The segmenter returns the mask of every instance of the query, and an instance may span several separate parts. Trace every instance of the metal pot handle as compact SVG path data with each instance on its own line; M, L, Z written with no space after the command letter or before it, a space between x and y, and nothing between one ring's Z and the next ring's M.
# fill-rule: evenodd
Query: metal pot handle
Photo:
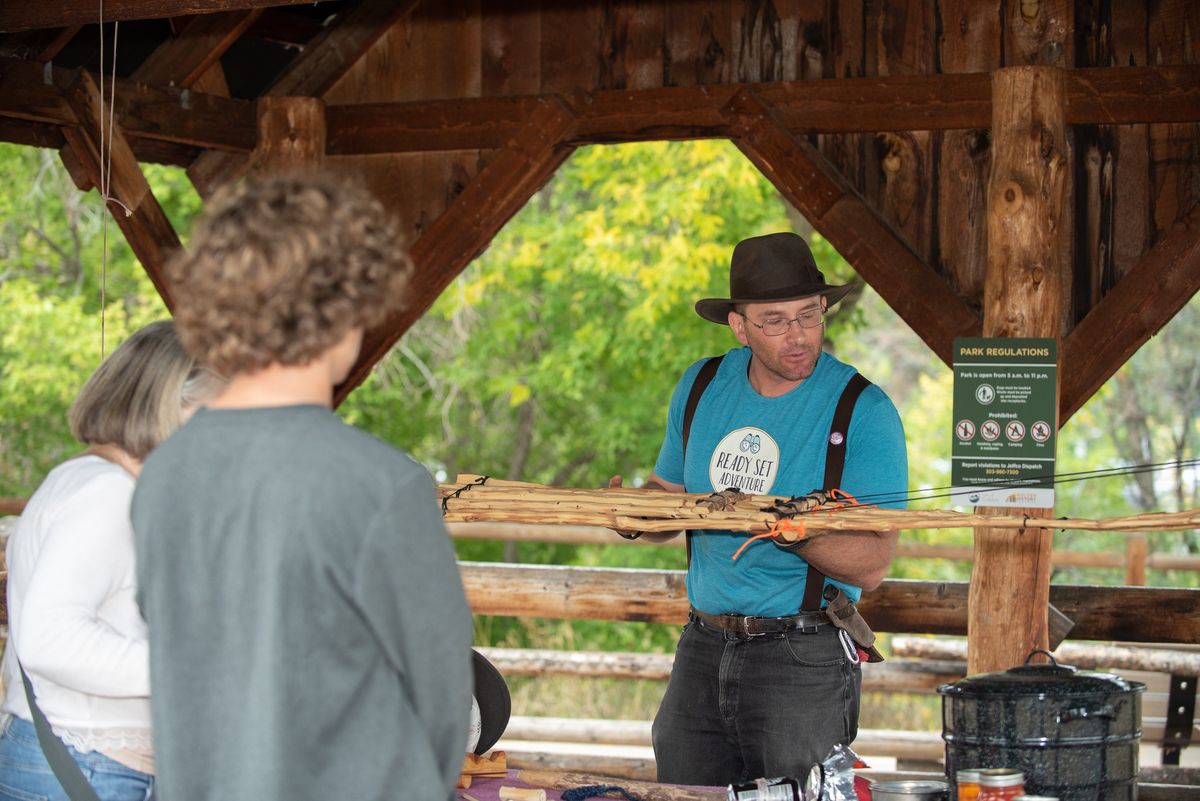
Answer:
M1090 707L1079 707L1065 710L1057 714L1057 722L1061 724L1079 719L1100 718L1112 720L1118 716L1115 707L1109 704Z
M1033 658L1036 654L1042 654L1046 656L1051 666L1057 668L1058 664L1051 652L1045 649L1038 648L1031 651L1027 656L1024 665L1030 665Z

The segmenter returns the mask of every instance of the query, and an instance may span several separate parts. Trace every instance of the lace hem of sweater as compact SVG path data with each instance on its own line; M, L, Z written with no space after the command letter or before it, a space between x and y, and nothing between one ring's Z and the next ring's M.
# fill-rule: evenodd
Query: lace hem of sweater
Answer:
M52 729L65 743L82 753L111 750L126 750L148 755L153 753L151 732L147 729L64 729L56 726Z

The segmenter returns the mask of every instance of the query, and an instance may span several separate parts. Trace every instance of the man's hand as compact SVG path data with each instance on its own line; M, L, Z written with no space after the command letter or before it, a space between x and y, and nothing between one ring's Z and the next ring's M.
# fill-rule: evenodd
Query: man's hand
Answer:
M613 528L612 530L627 540L634 540L639 538L643 533L635 530ZM618 489L622 488L623 479L620 474L610 477L607 488L612 489Z

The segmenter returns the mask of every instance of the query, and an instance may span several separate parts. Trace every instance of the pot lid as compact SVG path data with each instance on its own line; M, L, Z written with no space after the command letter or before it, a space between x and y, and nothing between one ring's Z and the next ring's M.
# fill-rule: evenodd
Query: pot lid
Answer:
M1146 686L1139 682L1132 682L1111 674L1080 670L1072 666L1059 664L1047 650L1037 649L1029 654L1024 664L1001 671L973 675L938 688L938 694L956 696L1004 695L1050 695L1143 692ZM1033 663L1032 658L1040 653L1049 660L1044 663Z

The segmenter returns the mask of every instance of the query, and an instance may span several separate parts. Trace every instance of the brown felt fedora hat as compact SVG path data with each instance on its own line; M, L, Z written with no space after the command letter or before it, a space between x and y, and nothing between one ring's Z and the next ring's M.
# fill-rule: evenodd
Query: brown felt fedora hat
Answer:
M745 239L736 245L732 254L730 270L730 298L704 298L695 304L695 310L703 319L727 325L729 312L734 310L735 304L794 300L815 295L825 296L829 305L836 303L853 289L853 285L828 285L817 266L807 242L795 233L781 232Z

